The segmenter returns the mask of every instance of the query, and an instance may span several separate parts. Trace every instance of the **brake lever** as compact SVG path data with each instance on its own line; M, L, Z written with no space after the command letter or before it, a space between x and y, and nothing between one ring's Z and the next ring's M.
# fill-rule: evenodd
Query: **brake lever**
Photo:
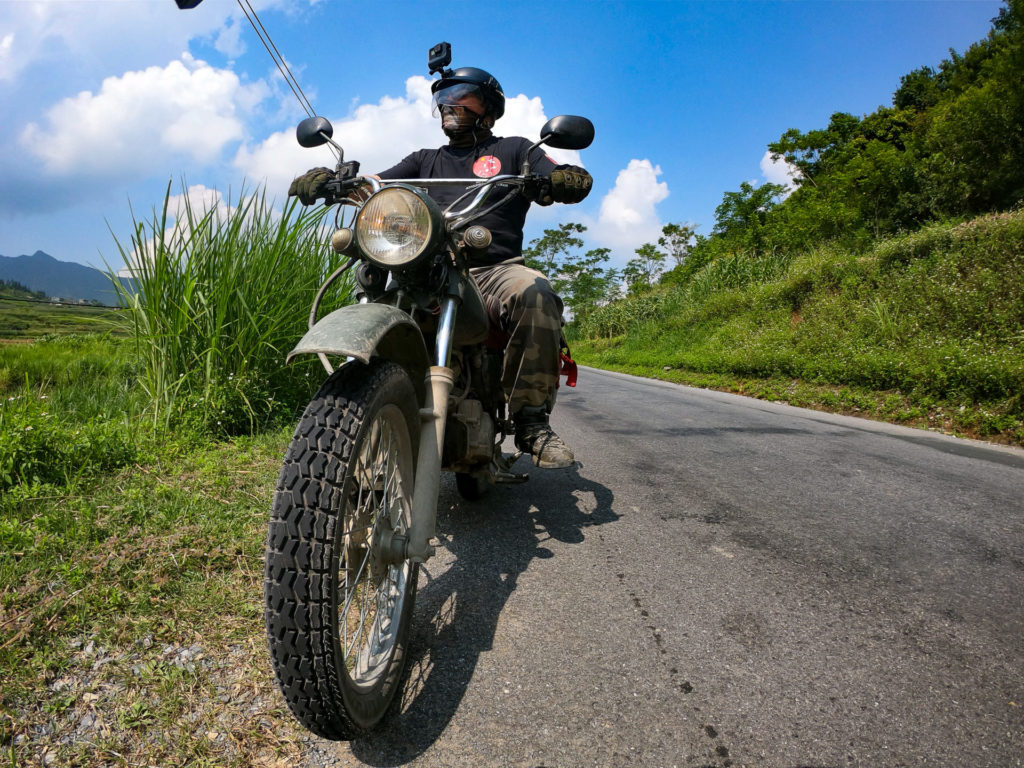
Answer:
M547 177L531 174L524 178L522 190L523 196L532 201L542 205L549 205L553 202L551 197L550 186L550 181Z
M358 177L360 163L355 160L338 164L337 177L324 185L324 190L331 194L331 204L335 203L346 197L349 192L361 186L363 182Z

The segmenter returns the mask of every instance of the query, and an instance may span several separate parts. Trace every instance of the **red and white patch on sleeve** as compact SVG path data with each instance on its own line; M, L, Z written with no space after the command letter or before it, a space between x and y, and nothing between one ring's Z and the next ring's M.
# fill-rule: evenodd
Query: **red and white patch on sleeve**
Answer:
M477 177L484 178L490 178L498 174L501 170L501 163L499 159L491 154L477 159L473 166L473 172Z

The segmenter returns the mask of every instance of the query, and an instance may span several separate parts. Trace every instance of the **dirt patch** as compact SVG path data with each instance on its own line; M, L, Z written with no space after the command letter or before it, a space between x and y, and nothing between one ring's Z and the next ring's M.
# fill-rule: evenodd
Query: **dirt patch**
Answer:
M19 766L165 765L206 764L222 766L260 766L275 768L296 764L302 735L291 723L269 673L263 645L238 643L217 648L198 642L187 644L159 644L148 636L128 647L104 647L91 637L70 640L73 652L70 662L47 682L45 697L38 701L17 703L5 701L0 716L0 740L9 746Z

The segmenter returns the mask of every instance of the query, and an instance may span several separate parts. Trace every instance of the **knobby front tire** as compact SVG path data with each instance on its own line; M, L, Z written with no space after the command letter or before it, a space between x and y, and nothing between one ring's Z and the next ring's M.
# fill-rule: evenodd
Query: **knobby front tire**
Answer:
M353 739L381 721L399 687L405 662L418 570L416 563L385 564L379 546L382 534L408 531L418 426L417 398L407 373L394 363L377 359L369 366L351 362L331 376L306 408L287 452L275 492L266 548L265 581L265 619L271 658L279 687L296 719L317 735L334 740Z

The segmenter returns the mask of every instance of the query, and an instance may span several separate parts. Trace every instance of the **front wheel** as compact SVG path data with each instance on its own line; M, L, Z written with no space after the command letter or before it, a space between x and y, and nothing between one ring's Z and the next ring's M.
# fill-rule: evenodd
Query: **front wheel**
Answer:
M410 523L417 427L417 398L406 371L393 363L379 360L367 366L351 362L330 377L305 410L287 452L274 497L266 549L265 588L265 619L270 652L277 680L292 712L305 727L326 739L352 739L373 727L384 715L399 686L404 667L419 566L407 560L397 565L387 562L382 545L395 533L406 533Z

